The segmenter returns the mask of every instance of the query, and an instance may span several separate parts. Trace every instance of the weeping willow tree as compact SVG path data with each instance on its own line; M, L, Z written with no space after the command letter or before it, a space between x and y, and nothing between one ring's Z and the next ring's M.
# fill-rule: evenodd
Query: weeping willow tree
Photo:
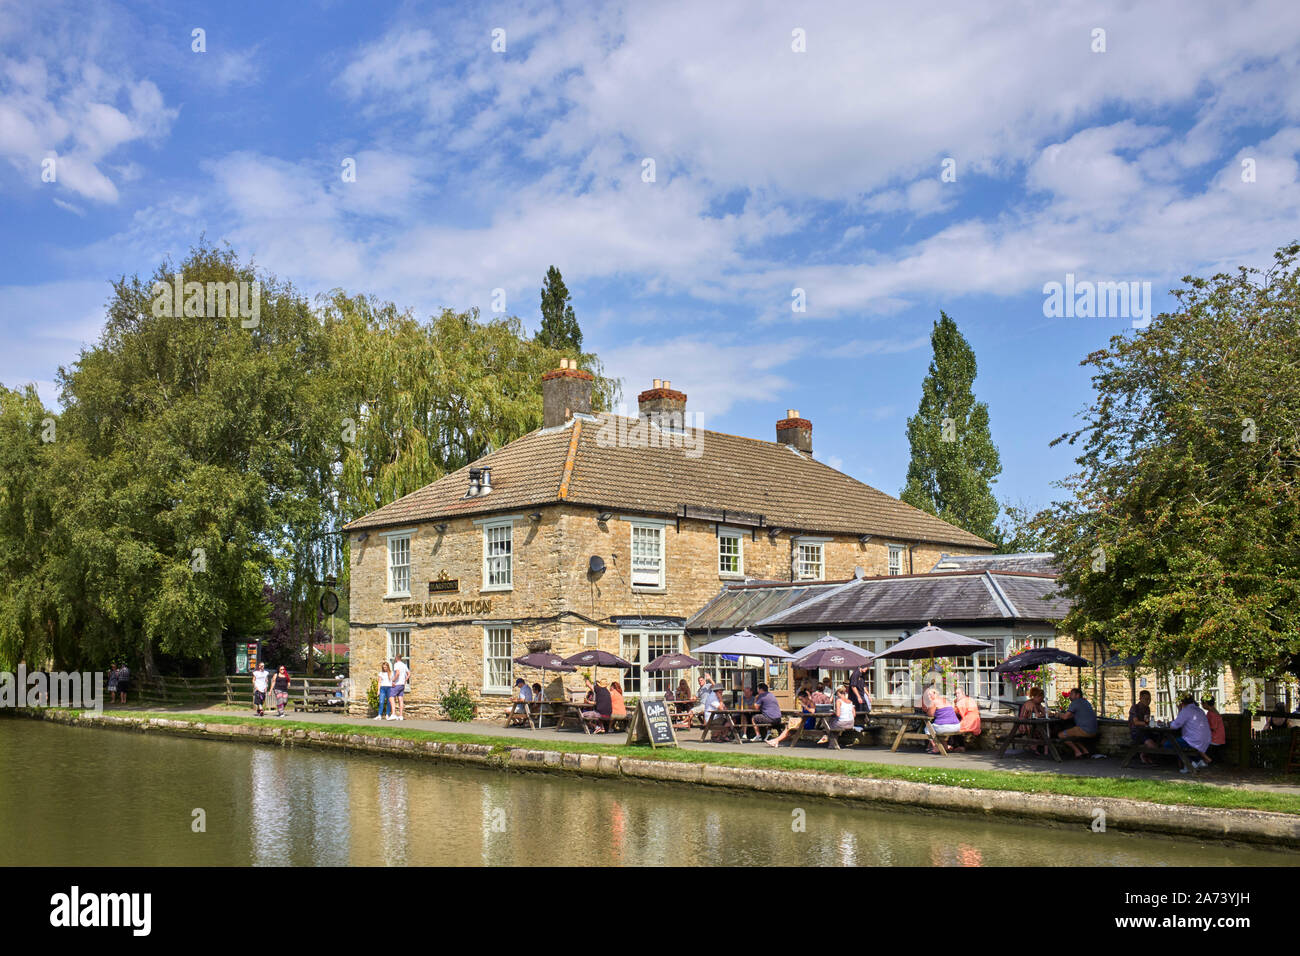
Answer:
M232 659L236 642L264 634L270 626L267 584L288 604L291 633L308 644L325 623L317 603L331 575L346 595L348 564L340 529L345 522L425 485L542 424L541 375L569 356L596 373L596 407L611 407L618 394L593 355L567 356L530 340L516 317L480 322L476 312L445 311L426 322L377 300L334 292L315 308L292 287L241 262L233 251L200 244L178 266L164 261L146 282L135 276L114 282L101 339L58 374L63 411L50 412L31 389L0 392L0 664L52 662L60 668L100 667L117 658L148 674L158 665L213 672ZM257 316L206 309L213 287L238 289ZM204 292L192 301L188 285L175 308L158 309L160 290L178 275Z
M567 355L528 338L518 317L480 321L476 310L461 312L446 310L425 324L389 302L335 292L325 301L325 325L338 361L339 431L344 447L337 487L339 516L346 522L415 490L542 425L541 374L558 366L561 357L575 358L596 376L593 401L597 409L609 409L618 399L617 383L605 377L595 355Z

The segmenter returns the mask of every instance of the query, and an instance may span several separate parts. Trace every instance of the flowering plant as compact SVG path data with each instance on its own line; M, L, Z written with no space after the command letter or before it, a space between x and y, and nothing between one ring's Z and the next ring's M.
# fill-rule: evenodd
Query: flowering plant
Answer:
M1028 696L1030 690L1035 687L1041 687L1045 689L1052 676L1051 668L1045 665L1040 667L1002 674L1003 680L1012 685L1016 690L1017 696ZM1002 663L1029 648L1028 644L1011 646Z

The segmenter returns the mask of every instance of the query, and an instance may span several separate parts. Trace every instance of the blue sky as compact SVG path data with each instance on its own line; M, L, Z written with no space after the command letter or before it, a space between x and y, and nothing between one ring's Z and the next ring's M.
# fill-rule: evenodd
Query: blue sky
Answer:
M1004 467L998 497L1043 506L1072 465L1070 450L1047 443L1071 427L1092 393L1081 359L1117 334L1136 334L1128 317L1046 318L1043 285L1077 279L1151 283L1157 314L1181 275L1266 263L1274 249L1300 235L1300 4L1280 2L1087 3L790 4L751 2L697 4L0 3L0 383L34 382L53 403L55 370L98 336L110 278L151 271L207 234L313 295L337 287L380 295L427 316L443 307L491 309L493 289L506 289L507 310L536 327L541 279L551 263L562 269L587 339L631 400L655 378L669 378L713 429L767 438L788 407L813 420L817 456L894 495L908 464L904 422L917 406L932 322L944 308L972 342ZM42 181L42 160L55 156L56 181ZM804 289L807 311L791 310L793 289ZM342 181L344 160L356 161L356 182ZM194 52L193 30L203 29L206 51ZM504 30L505 52L493 51L494 30Z

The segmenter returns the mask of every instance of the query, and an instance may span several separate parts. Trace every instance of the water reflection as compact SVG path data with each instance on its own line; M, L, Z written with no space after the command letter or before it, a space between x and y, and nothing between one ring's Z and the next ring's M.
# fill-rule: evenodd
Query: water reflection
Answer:
M0 767L31 766L31 754L41 754L41 774L0 773L0 864L245 865L624 865L1011 866L1067 857L1080 865L1290 865L1296 853L1112 833L1093 834L1084 820L1074 829L1004 824L986 818L913 814L808 800L540 774L511 774L418 761L110 732L0 719ZM191 834L189 816L196 806L207 810L207 834Z

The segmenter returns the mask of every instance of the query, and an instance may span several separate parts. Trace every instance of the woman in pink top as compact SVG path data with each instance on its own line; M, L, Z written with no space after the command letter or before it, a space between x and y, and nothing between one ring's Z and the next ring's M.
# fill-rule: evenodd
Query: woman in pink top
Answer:
M964 734L979 735L981 732L981 721L977 701L958 688L955 695L956 699L955 710L960 719L960 727L962 738L958 739L956 746L949 745L949 749L964 751Z

